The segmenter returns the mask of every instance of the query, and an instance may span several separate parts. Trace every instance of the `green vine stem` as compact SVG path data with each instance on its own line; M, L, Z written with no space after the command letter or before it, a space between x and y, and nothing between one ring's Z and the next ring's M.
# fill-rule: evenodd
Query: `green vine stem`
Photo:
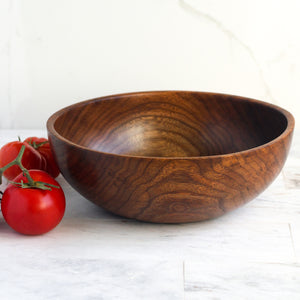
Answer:
M21 170L23 174L26 178L28 182L24 183L23 181L19 182L15 182L11 181L9 182L11 183L22 188L35 188L45 190L51 190L51 187L58 188L60 187L58 186L47 183L38 181L34 181L29 172L23 165L21 161L23 155L26 148L23 144L18 155L15 159L0 169L0 185L2 182L2 177L4 172L9 168L14 165L18 165Z
M28 171L23 165L21 161L23 155L26 148L24 145L21 148L19 153L17 157L12 161L6 165L4 167L0 168L0 185L2 182L2 176L3 174L6 170L14 165L18 165L26 178L28 179L28 183L31 184L34 182L30 175Z

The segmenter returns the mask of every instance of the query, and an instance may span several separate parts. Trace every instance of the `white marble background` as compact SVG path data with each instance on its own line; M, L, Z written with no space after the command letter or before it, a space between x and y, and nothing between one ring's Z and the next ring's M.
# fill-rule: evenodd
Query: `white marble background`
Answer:
M257 98L280 105L293 113L297 121L300 116L300 17L300 1L296 0L218 0L0 0L0 146L18 136L43 135L47 117L58 109L78 101L109 94L145 90L181 89L222 92ZM141 223L114 216L86 201L67 184L62 177L58 178L67 196L67 211L62 223L47 235L36 237L26 237L14 233L0 216L0 299L116 299L120 300L147 299L183 299L187 300L212 299L300 299L300 174L300 138L298 129L288 161L279 177L264 193L244 207L215 220L195 224L165 225ZM26 131L19 129L34 128L43 130Z
M229 0L112 0L0 0L0 128L45 128L46 119L58 109L72 103L82 100L114 93L146 90L179 89L212 91L235 94L257 98L280 105L292 112L297 120L300 116L300 90L299 86L300 80L300 0L255 0L249 1Z

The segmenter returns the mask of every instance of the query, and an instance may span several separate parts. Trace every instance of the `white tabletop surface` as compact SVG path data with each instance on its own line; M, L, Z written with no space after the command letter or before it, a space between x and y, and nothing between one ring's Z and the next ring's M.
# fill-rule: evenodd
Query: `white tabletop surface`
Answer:
M67 202L66 213L60 225L50 232L41 236L26 236L18 234L8 227L0 213L0 299L31 299L116 299L120 300L149 299L153 300L162 299L180 300L209 299L300 299L300 135L298 131L294 138L293 145L288 159L282 172L267 190L248 204L218 219L191 224L167 225L144 223L115 216L87 201L69 186L61 175L57 178L65 191ZM23 139L29 136L46 136L46 132L41 130L0 130L0 146L15 139L20 135Z

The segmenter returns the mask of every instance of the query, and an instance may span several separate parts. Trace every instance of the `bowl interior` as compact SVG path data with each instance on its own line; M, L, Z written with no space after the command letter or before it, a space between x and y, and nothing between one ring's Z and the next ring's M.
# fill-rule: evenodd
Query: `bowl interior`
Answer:
M154 92L148 93L128 94L97 99L80 103L63 110L54 123L55 130L66 139L76 144L103 152L126 155L158 157L191 157L233 153L262 145L278 137L287 128L287 120L284 114L273 107L254 100L244 99L240 97L216 94L185 92Z

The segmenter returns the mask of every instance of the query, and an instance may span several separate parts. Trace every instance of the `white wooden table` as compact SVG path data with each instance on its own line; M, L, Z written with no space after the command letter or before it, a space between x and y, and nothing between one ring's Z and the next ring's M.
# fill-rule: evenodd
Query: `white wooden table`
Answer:
M4 300L15 299L124 299L128 300L137 299L187 299L300 299L300 133L296 132L292 148L283 171L269 188L257 198L243 207L218 219L198 223L175 225L164 225L144 223L121 218L104 211L86 200L71 188L60 175L58 179L64 189L67 200L66 214L59 226L48 234L33 237L20 235L11 230L0 215L0 298ZM23 138L30 136L46 136L46 132L39 130L0 130L0 146L15 139L19 135Z

